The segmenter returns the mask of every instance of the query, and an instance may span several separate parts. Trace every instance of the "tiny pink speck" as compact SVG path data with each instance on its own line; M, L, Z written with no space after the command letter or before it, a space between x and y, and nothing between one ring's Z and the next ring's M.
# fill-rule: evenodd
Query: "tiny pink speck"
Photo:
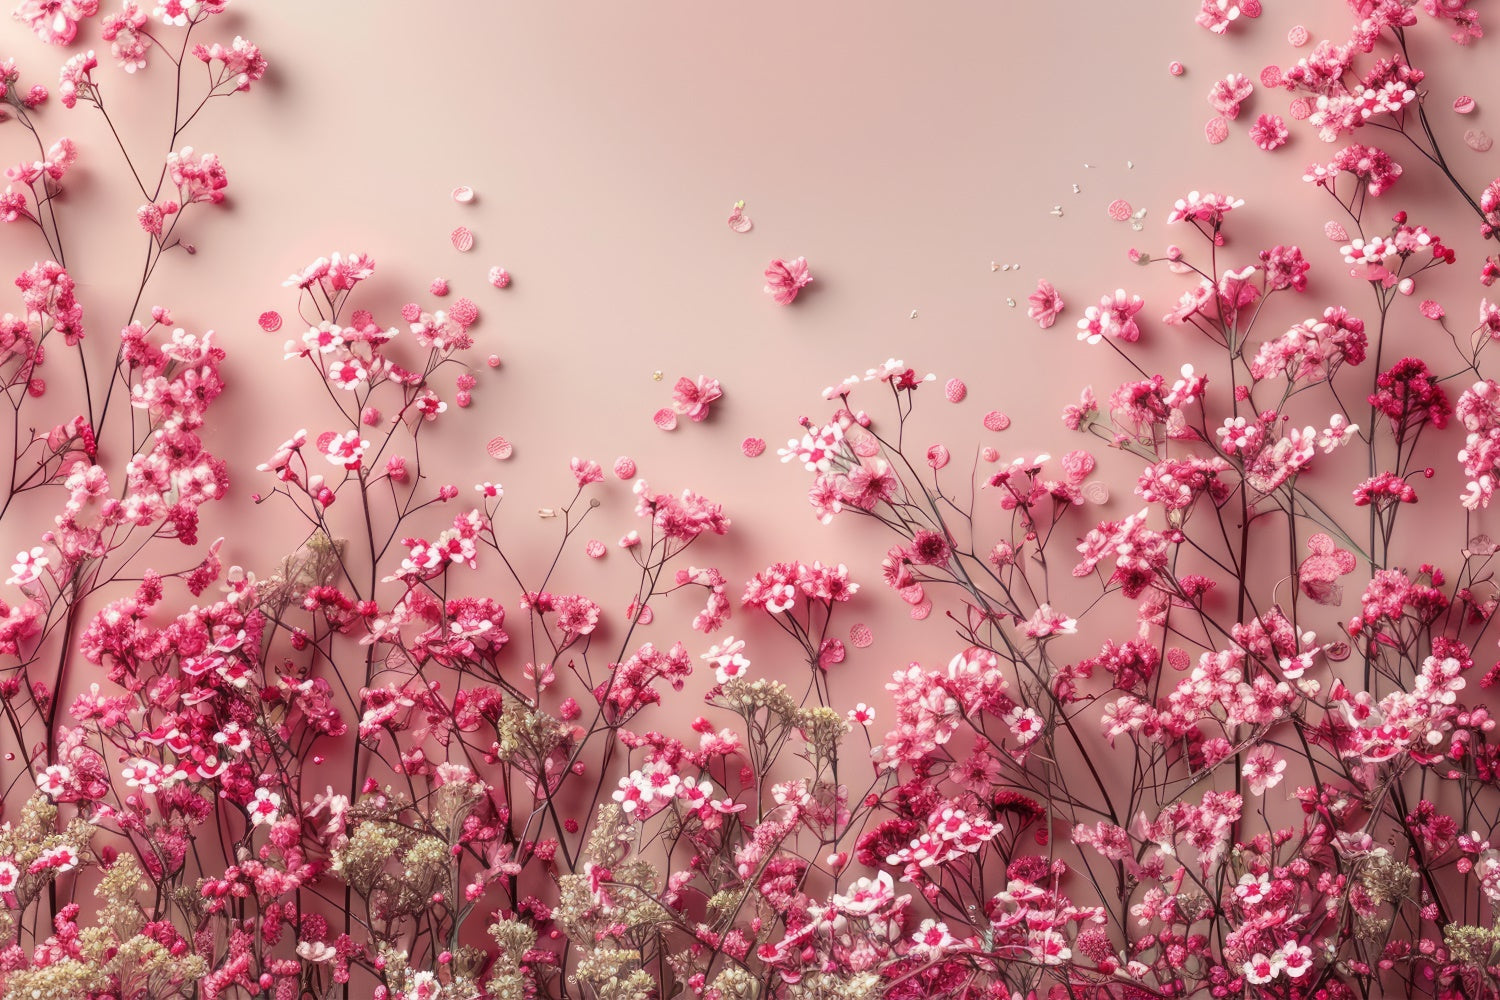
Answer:
M1107 208L1107 212L1110 218L1116 221L1125 221L1129 219L1132 212L1132 208L1129 202L1123 199L1115 199L1108 204Z
M1183 75L1185 68L1183 64L1179 61L1174 61L1169 64L1168 71L1174 77Z
M486 362L490 368L498 368L501 364L501 359L499 355L495 354L488 355Z
M474 247L474 237L471 231L467 227L461 226L453 230L450 238L453 246L461 252L468 252Z
M585 546L585 552L590 558L599 559L605 556L607 549L606 545L601 541L597 539L590 539Z
M1255 19L1262 15L1262 6L1260 0L1240 0L1239 6L1241 14L1245 17L1251 19Z
M873 642L873 632L866 624L858 623L851 627L849 635L851 644L857 648L868 648Z
M487 443L487 452L493 459L504 460L510 458L513 453L513 446L504 436L496 436Z
M1272 64L1263 68L1259 78L1262 85L1267 88L1275 88L1281 85L1283 79L1283 75L1279 66Z
M948 401L952 403L958 403L963 401L967 394L967 389L965 383L961 380L957 378L951 378L945 385L945 396Z
M404 320L408 322L416 322L420 317L421 313L421 309L419 305L415 303L407 303L401 307L400 313Z
M743 440L741 447L742 453L749 458L754 458L763 454L766 448L766 443L763 439L756 437L748 437Z
M996 431L1004 431L1009 427L1011 422L1009 417L1005 414L999 411L990 411L983 417L983 425L987 430Z
M669 408L663 408L655 412L653 417L653 421L657 427L665 431L670 431L675 429L677 425L677 415L675 411Z
M1456 99L1453 104L1454 111L1459 114L1470 114L1475 110L1476 104L1475 100L1471 96L1465 95Z
M931 600L925 598L923 601L911 607L910 612L910 617L915 620L925 620L931 613L933 606Z
M1299 97L1291 101L1289 107L1289 113L1294 120L1305 120L1312 114L1312 107L1309 101L1304 98Z
M448 295L449 291L449 282L445 279L440 277L434 279L430 285L429 290L432 295L438 297L442 297Z
M1464 141L1471 149L1477 152L1488 152L1493 146L1493 139L1481 129L1468 129L1464 134Z
M637 466L633 459L627 456L620 456L616 460L613 466L613 470L618 479L625 480L629 480L635 477L637 470Z
M1307 27L1300 25L1295 25L1288 31L1287 38L1290 45L1300 48L1308 43L1310 37Z
M1204 131L1207 141L1211 144L1218 144L1223 142L1228 138L1229 130L1226 119L1221 116L1214 116L1205 124Z
M993 463L998 461L1000 456L998 450L991 446L985 446L981 451L980 455L981 459L987 463Z
M463 185L453 189L452 194L452 199L456 202L462 204L473 202L475 194L471 186Z
M269 310L261 314L258 322L263 331L270 333L275 332L281 328L282 324L282 318L279 313L273 310Z
M654 619L654 613L649 605L644 605L639 608L636 618L637 622L642 625L649 625Z
M1344 227L1337 221L1329 220L1324 227L1324 233L1326 237L1332 241L1341 243L1348 242L1348 234Z

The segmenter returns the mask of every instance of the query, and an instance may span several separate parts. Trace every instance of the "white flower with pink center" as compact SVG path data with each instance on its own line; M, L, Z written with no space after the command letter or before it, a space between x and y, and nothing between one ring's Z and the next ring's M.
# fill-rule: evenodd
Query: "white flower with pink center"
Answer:
M267 788L262 787L257 789L248 809L252 826L258 826L274 824L279 817L282 800L279 795Z
M26 586L37 581L40 575L50 564L44 548L39 546L18 553L12 567L12 576L6 581L7 585Z

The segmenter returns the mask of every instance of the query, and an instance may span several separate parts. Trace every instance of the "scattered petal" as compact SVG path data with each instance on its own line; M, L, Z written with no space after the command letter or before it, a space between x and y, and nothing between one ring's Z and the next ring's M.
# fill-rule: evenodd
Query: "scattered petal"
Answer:
M513 446L504 436L496 436L489 441L486 448L488 454L494 459L503 460L510 458L513 453Z
M945 396L948 401L952 403L959 403L967 396L967 389L965 383L961 380L957 378L951 378L945 385Z
M1170 74L1175 77L1184 75L1185 67L1180 61L1174 61L1169 64L1168 70Z
M654 613L649 605L642 605L639 609L636 615L636 621L642 625L650 625L654 619Z
M1340 243L1346 243L1350 241L1346 230L1339 222L1331 220L1326 223L1323 230L1326 237L1332 241Z
M868 648L873 642L873 632L867 624L857 623L850 628L850 643L857 648Z
M511 282L511 277L509 273L505 268L498 266L492 266L488 273L488 279L490 284L495 287L501 289L508 287Z
M404 320L408 322L415 322L419 320L421 313L421 307L415 303L407 303L401 307L400 313Z
M741 200L735 204L727 221L730 228L737 233L748 233L753 227L753 221L744 212L745 202Z
M1262 86L1269 89L1279 87L1283 81L1283 76L1281 68L1275 64L1271 64L1264 67L1259 75L1259 79Z
M1215 116L1206 123L1204 130L1205 136L1210 144L1220 144L1228 138L1229 130L1226 119L1222 116Z
M766 446L766 442L762 439L754 436L743 439L741 446L741 450L745 457L754 458L764 453Z
M951 456L947 448L941 444L933 444L927 451L927 464L935 470L945 467L950 461Z
M1262 15L1262 5L1260 0L1240 0L1239 6L1241 15L1249 19L1255 19Z
M653 421L657 427L665 431L670 431L675 429L677 425L677 414L672 408L663 408L655 412L653 417Z
M925 599L919 603L912 606L910 610L910 617L915 620L925 620L931 613L933 605L930 599Z
M1126 221L1131 216L1132 208L1128 201L1121 199L1115 199L1108 204L1107 208L1107 212L1110 218L1116 221Z
M1493 146L1493 139L1481 129L1468 129L1464 135L1464 141L1470 148L1477 152L1488 152Z
M1109 498L1109 491L1107 486L1103 481L1094 480L1086 483L1080 488L1080 492L1084 499L1094 504L1105 504Z
M1308 29L1304 26L1299 24L1290 28L1287 34L1287 41L1291 46L1299 48L1304 46L1308 43L1310 36Z
M1300 97L1291 101L1289 107L1289 113L1294 120L1306 120L1312 113L1312 104L1305 98Z
M987 463L994 463L999 461L1000 456L998 450L990 446L987 446L981 449L980 456L983 461Z
M461 226L453 230L450 238L454 248L462 252L468 252L473 248L474 242L474 237L471 231L467 227Z
M491 368L498 368L501 363L501 359L499 355L495 354L490 354L486 360L486 364Z
M1439 320L1444 317L1445 311L1439 302L1434 300L1428 299L1420 303L1419 310L1423 316L1431 320Z
M597 539L590 539L585 546L585 552L590 558L597 559L603 558L607 551L606 545L601 541Z
M1009 417L1005 414L999 411L989 411L984 415L983 422L983 426L987 429L993 431L1004 431L1009 427L1011 422Z
M1453 104L1453 108L1456 113L1466 115L1472 113L1476 107L1476 102L1471 96L1465 95L1457 98Z
M259 318L259 324L263 331L270 333L275 332L281 328L282 324L282 318L279 313L273 310L269 310L262 313Z
M446 279L440 277L433 279L429 287L430 294L437 297L443 297L449 294L449 284Z
M629 480L635 477L637 470L636 464L632 459L627 456L620 456L616 460L613 466L613 470L618 479L625 480Z
M471 186L464 185L453 188L452 195L453 201L462 204L466 204L471 203L474 199L475 193Z

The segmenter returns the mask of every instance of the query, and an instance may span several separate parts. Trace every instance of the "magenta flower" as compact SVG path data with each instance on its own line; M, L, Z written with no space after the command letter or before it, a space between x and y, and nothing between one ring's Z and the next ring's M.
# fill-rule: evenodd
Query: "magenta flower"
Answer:
M788 306L796 299L801 290L812 281L805 257L799 257L794 260L789 261L778 258L771 261L765 272L766 285L763 290L779 304Z
M1286 143L1290 133L1281 116L1273 114L1261 114L1251 127L1249 134L1253 142L1263 151L1273 151Z

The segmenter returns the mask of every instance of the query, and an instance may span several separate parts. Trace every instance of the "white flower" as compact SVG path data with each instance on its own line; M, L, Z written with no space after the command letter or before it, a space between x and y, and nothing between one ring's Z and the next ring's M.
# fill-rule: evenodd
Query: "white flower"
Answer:
M71 777L71 770L65 765L50 765L36 776L37 785L40 790L54 800L65 790Z
M5 582L9 585L26 586L36 581L41 571L51 565L44 548L38 546L26 551L19 552L12 567L12 576Z

